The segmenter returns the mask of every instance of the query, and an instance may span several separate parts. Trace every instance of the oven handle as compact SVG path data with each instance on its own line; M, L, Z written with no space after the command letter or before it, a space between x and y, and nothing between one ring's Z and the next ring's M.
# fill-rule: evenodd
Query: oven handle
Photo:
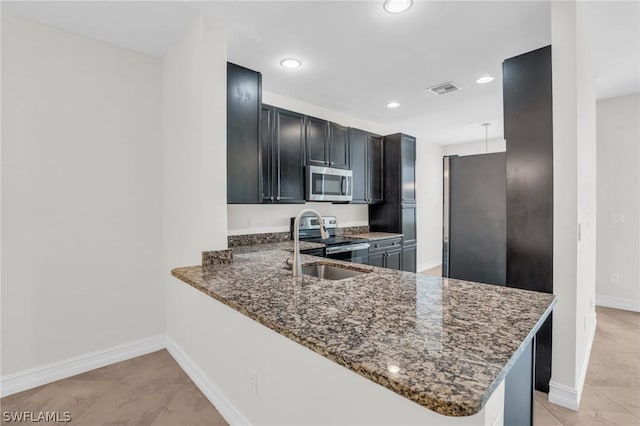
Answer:
M349 246L330 247L326 248L326 255L341 253L367 249L371 246L369 243L360 243L362 244L348 245Z

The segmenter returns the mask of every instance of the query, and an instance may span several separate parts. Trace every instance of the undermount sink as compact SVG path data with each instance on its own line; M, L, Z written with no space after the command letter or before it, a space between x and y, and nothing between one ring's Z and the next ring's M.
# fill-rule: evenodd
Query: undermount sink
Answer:
M313 264L302 267L302 274L312 276L319 278L329 280L341 280L355 277L366 273L369 271L360 271L327 264Z

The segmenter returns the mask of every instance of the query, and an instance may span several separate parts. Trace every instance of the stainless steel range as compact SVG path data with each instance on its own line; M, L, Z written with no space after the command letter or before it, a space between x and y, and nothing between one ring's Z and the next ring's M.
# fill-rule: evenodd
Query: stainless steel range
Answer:
M325 256L328 258L363 264L368 264L368 256L369 244L368 240L341 236L336 236L336 231L338 227L336 217L332 216L326 216L322 217L325 228L329 234L329 238L325 239L321 239L320 234L320 225L316 216L305 216L300 219L300 240L303 241L324 243L326 247L324 251ZM291 218L291 237L293 240L293 224L295 218Z

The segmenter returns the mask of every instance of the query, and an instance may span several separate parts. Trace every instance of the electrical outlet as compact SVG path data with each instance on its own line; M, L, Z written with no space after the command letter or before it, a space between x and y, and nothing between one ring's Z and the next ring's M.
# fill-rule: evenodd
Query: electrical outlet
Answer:
M590 308L593 309L595 308L595 303L594 298L591 298L590 301Z
M249 227L250 229L254 229L255 227L255 218L251 217L253 218L249 218L248 221Z
M251 391L255 393L257 396L258 392L258 375L257 371L253 370L250 370L249 374L250 378L250 385Z
M613 284L618 284L620 281L620 275L617 273L612 271L610 281Z

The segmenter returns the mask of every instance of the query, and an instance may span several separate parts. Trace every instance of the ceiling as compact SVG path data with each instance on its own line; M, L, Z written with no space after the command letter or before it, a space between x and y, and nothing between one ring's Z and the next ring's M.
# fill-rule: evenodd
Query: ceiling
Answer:
M397 15L385 14L380 1L138 2L2 2L2 10L161 58L168 46L177 39L193 16L201 12L224 19L229 29L228 57L230 61L262 72L264 89L401 131L412 132L431 142L445 144L484 140L483 122L491 122L489 138L502 138L501 63L506 58L550 44L550 6L549 2L417 1L408 12ZM598 97L607 97L637 91L640 86L638 47L629 41L639 30L636 1L624 3L596 2L586 15L593 51ZM427 92L425 88L451 80L462 87L460 91L440 96ZM304 67L297 70L285 70L279 66L280 59L291 56L301 59ZM491 83L479 86L474 80L487 73L497 78ZM385 108L392 99L402 105L396 109Z

